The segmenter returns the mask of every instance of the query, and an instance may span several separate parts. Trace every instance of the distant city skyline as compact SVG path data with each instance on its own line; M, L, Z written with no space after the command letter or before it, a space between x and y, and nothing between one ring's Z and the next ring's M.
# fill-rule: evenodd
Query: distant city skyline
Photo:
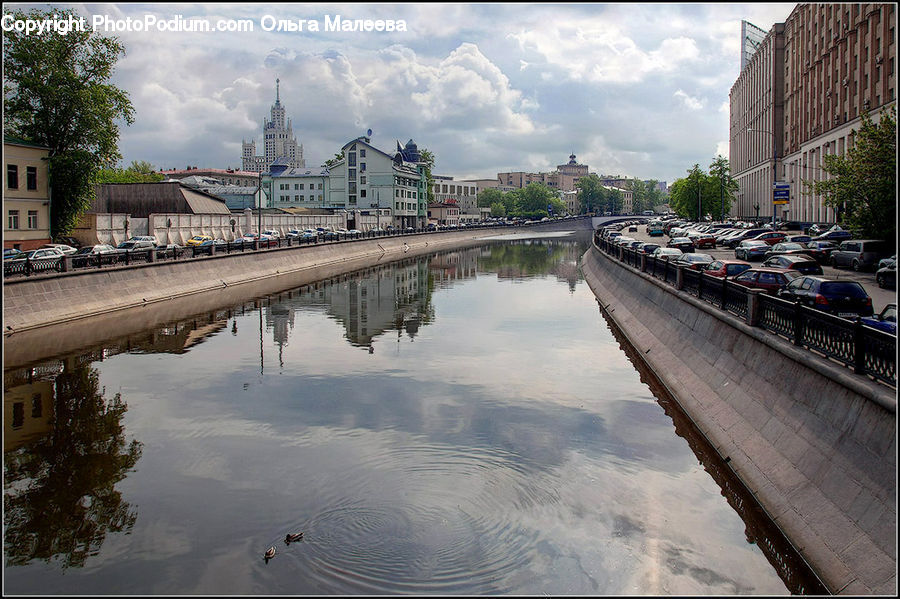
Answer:
M135 109L135 124L121 129L120 148L124 166L137 159L163 169L186 167L241 169L242 139L258 141L276 94L276 79L280 79L280 96L307 164L316 166L333 157L343 143L372 129L372 144L387 151L399 140L413 139L436 156L435 172L463 179L491 178L508 171L549 172L573 153L595 173L674 182L696 163L705 170L717 154L728 156L728 93L739 73L743 20L765 30L788 17L795 4L740 4L266 4L99 4L53 4L54 8L74 8L90 23L97 16L126 47L111 81L129 93ZM254 31L204 32L192 24L198 20L213 24L249 22ZM359 20L360 30L327 30L340 14L343 23ZM5 4L4 11L49 8L47 4ZM161 21L176 31L157 31Z

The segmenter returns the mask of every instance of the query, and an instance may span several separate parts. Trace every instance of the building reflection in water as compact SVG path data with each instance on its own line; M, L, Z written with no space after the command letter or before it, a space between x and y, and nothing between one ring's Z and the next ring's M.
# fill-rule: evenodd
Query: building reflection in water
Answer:
M571 243L545 240L507 243L439 253L368 269L174 322L86 349L67 357L4 372L4 481L5 551L8 565L22 565L34 560L61 560L63 567L82 567L89 555L96 554L108 534L130 531L139 516L136 509L123 500L116 487L141 458L142 444L136 440L126 441L123 419L128 407L119 393L108 399L92 364L122 353L155 353L182 354L225 330L236 336L239 316L259 312L260 365L263 361L263 331L269 332L281 352L293 335L297 310L320 310L342 325L348 342L372 353L373 339L391 332L414 339L421 328L435 321L432 292L492 271L501 279L515 280L539 275L551 263L553 273L572 288L577 280L577 258L584 249Z
M96 553L109 533L130 531L138 514L122 497L116 486L135 466L141 456L142 446L138 440L126 441L122 421L128 407L119 393L108 399L99 383L99 374L83 356L76 356L35 368L15 370L4 374L4 549L7 565L22 565L34 560L58 560L63 568L83 566L88 556Z

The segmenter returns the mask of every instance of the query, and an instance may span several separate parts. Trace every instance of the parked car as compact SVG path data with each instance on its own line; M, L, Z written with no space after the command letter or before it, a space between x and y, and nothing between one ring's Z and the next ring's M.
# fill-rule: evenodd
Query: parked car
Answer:
M896 262L893 262L880 269L876 273L876 282L879 288L885 288L896 289Z
M66 244L51 243L42 245L41 248L55 248L60 250L63 255L67 255L74 254L78 249Z
M869 316L873 314L872 300L861 285L856 281L834 280L813 276L801 276L792 281L776 294L787 301L797 302L810 307L842 317Z
M212 237L208 235L196 235L189 238L186 242L186 246L198 246L204 242L212 239Z
M650 254L655 258L665 260L669 260L675 257L682 255L683 252L677 248L659 247Z
M688 237L672 237L666 244L666 248L673 248L681 250L684 253L690 253L694 252L694 244Z
M178 257L182 255L185 247L173 243L171 244L159 245L156 247L157 257L163 258L166 257Z
M704 267L704 272L714 277L722 278L735 276L751 268L752 264L744 261L730 260L715 260Z
M80 248L76 253L72 255L72 264L76 267L92 266L98 263L115 263L118 259L118 250L110 244L95 244Z
M693 231L688 233L687 237L693 242L695 248L708 248L715 249L717 241L715 236L710 233L695 231Z
M785 240L787 236L783 232L773 231L762 233L750 239L759 241L763 241L772 246Z
M769 258L763 262L762 266L769 268L779 268L795 270L805 275L823 275L822 267L813 259L804 255L777 255Z
M23 251L13 248L5 248L3 253L3 257L4 261L16 258L20 255L24 255Z
M117 247L120 252L141 250L151 251L157 247L155 243L148 240L130 240L120 243Z
M28 260L32 261L41 260L60 260L64 254L59 248L49 248L43 247L37 249L29 250L13 255L6 261L23 261Z
M228 248L228 242L223 239L210 239L192 247L192 251L194 255L201 254L211 255L214 249L216 253L226 251Z
M890 303L885 306L879 314L868 317L860 318L863 324L889 333L895 335L897 334L897 303Z
M886 244L880 240L848 240L840 243L839 247L830 253L829 263L834 267L851 267L854 271L873 270L878 261L886 255Z
M831 252L838 247L834 241L820 240L812 240L806 244L806 254L809 255L821 264L828 264Z
M891 257L882 259L878 261L877 269L881 270L880 269L890 265L896 263L896 255L892 255Z
M651 223L647 225L646 231L649 236L654 237L659 236L663 236L665 232L663 226L659 223Z
M789 236L784 240L787 242L806 244L812 240L811 236L803 234L799 235L793 235Z
M836 225L822 233L817 235L812 233L812 228L809 233L813 235L812 239L818 241L825 240L840 241L852 238L852 233L843 229Z
M761 240L744 240L734 250L735 259L749 261L757 259L763 259L771 247L766 242Z
M645 254L652 254L657 248L662 247L656 243L646 242L641 246L639 251Z
M802 254L806 255L807 247L801 243L789 242L782 242L774 245L766 252L764 258L767 259L776 255L793 255Z
M675 258L671 262L678 266L683 266L690 269L699 271L703 269L714 260L712 256L702 253L683 253L682 255Z
M722 244L732 249L739 245L741 241L752 239L756 236L768 232L762 228L754 228L752 229L745 229L739 232L735 235L724 239Z
M266 235L274 239L279 239L280 237L280 232L274 229L263 230L263 235Z
M750 288L761 289L770 295L774 295L783 287L787 285L795 279L804 275L796 271L760 267L748 269L731 279L735 283Z

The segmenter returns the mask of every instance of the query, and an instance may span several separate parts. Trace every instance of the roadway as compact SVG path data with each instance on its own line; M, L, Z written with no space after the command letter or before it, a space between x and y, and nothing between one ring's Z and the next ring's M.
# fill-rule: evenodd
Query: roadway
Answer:
M897 303L897 295L896 290L879 288L875 280L875 272L855 272L850 269L837 269L827 265L822 265L824 278L839 280L850 280L859 282L872 299L874 311L877 315L887 303ZM646 225L638 225L638 232L629 232L627 227L622 229L622 234L643 241L650 241L665 246L670 238L666 235L659 237L651 237L646 234ZM714 249L697 249L696 252L708 254L717 259L735 259L734 251L726 247L718 247ZM785 232L789 235L800 235L800 231ZM750 261L755 266L761 265L761 261Z

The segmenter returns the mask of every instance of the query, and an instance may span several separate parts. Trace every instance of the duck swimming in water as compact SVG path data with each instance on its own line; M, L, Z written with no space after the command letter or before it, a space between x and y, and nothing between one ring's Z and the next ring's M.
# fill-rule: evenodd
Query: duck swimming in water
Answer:
M303 539L303 532L296 533L288 533L285 538L285 543L288 544L299 541Z
M276 550L275 546L271 546L271 547L267 549L264 555L264 558L267 563L269 559L270 559L274 557L276 553Z

